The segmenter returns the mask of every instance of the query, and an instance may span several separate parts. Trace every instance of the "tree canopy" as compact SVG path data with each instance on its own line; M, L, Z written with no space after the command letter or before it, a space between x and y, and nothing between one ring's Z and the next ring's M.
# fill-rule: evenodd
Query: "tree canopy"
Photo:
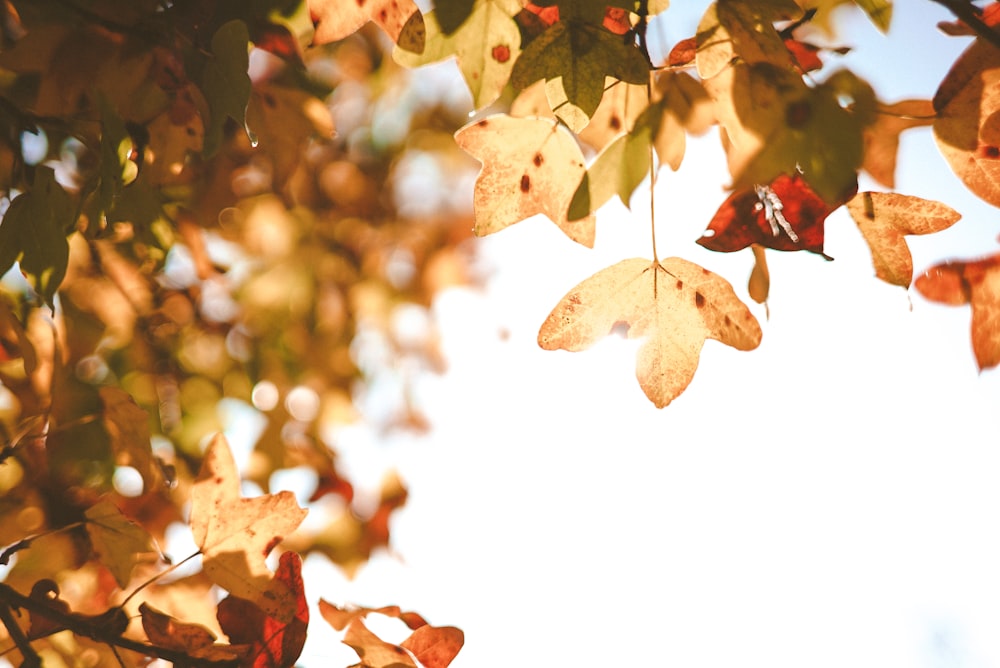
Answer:
M0 541L0 653L14 665L144 665L153 656L180 666L295 666L311 624L329 624L370 668L448 666L464 645L462 630L396 607L351 607L320 591L319 620L309 618L301 556L320 553L349 574L390 543L390 519L407 500L406 483L390 473L377 490L359 487L338 466L337 430L361 420L389 430L430 428L411 394L415 376L444 368L429 307L444 289L482 281L471 240L520 224L554 223L571 245L598 246L597 215L607 203L649 202L650 253L620 260L570 288L539 325L538 346L578 352L615 333L638 341L634 375L650 403L665 408L689 386L708 338L745 352L760 346L770 287L768 260L776 251L824 254L824 221L844 207L869 246L875 279L945 304L971 307L971 342L980 371L1000 365L1000 250L915 268L906 240L957 225L962 215L946 203L894 190L900 134L929 125L946 164L981 200L1000 207L1000 140L992 133L1000 97L1000 11L957 0L941 0L957 19L938 28L970 44L928 99L886 100L863 78L837 62L852 47L833 17L840 11L862 12L883 33L893 26L890 0L718 0L707 3L694 35L662 44L655 26L672 18L664 0L442 0L422 9L410 0L138 0L9 0L0 7L0 174L5 207L0 229ZM718 135L732 182L696 243L707 250L753 256L753 272L736 283L682 255L660 257L655 232L672 206L655 198L657 177L684 164L691 136ZM383 641L364 624L370 614L398 618L413 632L400 646ZM466 87L446 78L412 80L410 69L453 58ZM309 489L297 495L274 482L286 470L308 471ZM162 548L177 529L191 536L194 554L166 556Z

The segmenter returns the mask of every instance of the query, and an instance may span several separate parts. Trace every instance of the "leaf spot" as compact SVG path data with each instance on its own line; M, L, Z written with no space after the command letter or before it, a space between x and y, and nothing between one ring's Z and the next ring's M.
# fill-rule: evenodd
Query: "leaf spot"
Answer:
M510 49L507 45L501 44L493 47L491 53L492 57L499 63L504 63L508 61L510 57Z
M981 157L991 159L996 159L1000 158L1000 147L993 145L985 145L980 147L980 151Z
M617 115L613 115L609 121L609 125L612 129L616 131L622 128L622 124L621 119Z
M697 308L703 308L705 304L705 297L700 292L696 291L695 294L695 304Z
M533 162L536 167L540 167L544 161L542 156L541 153L536 153L533 159Z
M526 174L524 174L521 179L520 184L520 190L524 193L529 192L531 186L530 177Z
M683 289L684 285L683 281L679 279L676 282L676 289L680 290Z

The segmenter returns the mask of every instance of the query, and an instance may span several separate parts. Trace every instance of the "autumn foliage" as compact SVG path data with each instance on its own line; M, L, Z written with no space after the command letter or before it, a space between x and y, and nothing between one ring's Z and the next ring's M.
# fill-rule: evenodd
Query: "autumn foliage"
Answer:
M748 352L767 334L758 317L771 289L767 253L806 251L823 257L827 219L844 208L870 247L874 278L945 304L971 306L972 347L980 370L1000 365L1000 250L915 269L906 237L936 233L958 223L961 214L943 203L893 191L900 134L930 124L944 160L973 194L1000 207L1000 41L997 9L951 0L961 19L941 28L970 45L928 99L885 101L863 78L837 64L851 36L829 34L831 8L852 3L882 32L892 25L890 1L714 0L686 39L653 48L652 22L672 17L665 0L440 0L425 14L410 0L174 0L8 0L0 4L0 182L4 196L0 240L0 544L0 653L14 665L145 665L153 658L188 666L292 667L315 623L332 626L367 668L444 668L461 652L463 632L393 606L358 607L302 577L303 558L322 557L351 574L390 542L390 519L407 500L406 483L388 471L380 489L361 488L338 467L337 437L345 425L367 420L381 430L428 428L410 393L412 375L444 367L428 308L443 289L476 282L467 241L533 219L548 219L573 243L595 247L599 212L608 202L650 198L661 213L654 186L662 168L680 169L692 135L718 134L731 180L697 244L714 251L753 254L754 267L745 292L714 271L678 255L623 258L570 288L539 327L539 346L580 352L613 332L639 340L634 375L652 404L665 408L689 386L708 338ZM468 90L414 85L409 69L452 59ZM371 614L398 618L411 634L398 645L383 641L364 622ZM275 484L277 472L309 470L311 488L298 495ZM447 176L475 176L470 201L458 201ZM180 530L195 546L193 553L167 556L168 537ZM365 389L384 386L377 411L364 403ZM255 424L238 444L222 432Z

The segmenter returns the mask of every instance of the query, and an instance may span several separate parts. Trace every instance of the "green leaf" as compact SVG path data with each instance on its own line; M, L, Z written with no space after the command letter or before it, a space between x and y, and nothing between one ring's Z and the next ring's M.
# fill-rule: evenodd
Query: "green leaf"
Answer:
M855 0L855 3L864 11L875 26L883 33L887 33L889 29L891 21L893 8L890 0Z
M135 163L128 159L132 146L132 140L122 120L103 95L98 95L102 126L100 154L101 158L98 192L98 216L105 217L114 206L126 183L135 180L137 169ZM101 229L101 225L93 225L94 229Z
M256 138L244 120L251 90L251 82L248 74L249 62L249 34L246 24L239 20L232 20L221 26L213 36L211 44L212 54L204 68L201 89L209 105L211 118L206 128L203 153L207 157L213 155L221 145L226 119L231 118L243 127L252 143L256 144Z
M518 3L510 0L480 0L465 21L450 35L444 30L437 12L432 12L424 16L425 35L423 52L419 54L397 47L393 53L394 60L405 66L414 67L442 60L454 56L472 95L475 109L483 109L499 97L511 75L511 71L520 54L521 36L517 25L512 17L520 8Z
M449 36L455 32L471 15L475 4L475 0L437 0L434 5L435 8L433 12L440 30L444 35Z
M16 262L20 262L21 271L29 277L35 289L54 308L53 298L66 273L69 251L66 235L75 222L75 212L71 198L56 181L53 169L40 165L36 170L32 190L20 194L12 201L0 224L0 275L6 273Z
M567 100L589 118L597 108L604 94L606 76L633 84L646 84L649 79L649 65L639 49L634 45L624 43L621 37L590 23L560 20L528 45L512 69L511 84L517 89L523 89L540 79L548 81L560 79ZM560 116L559 101L549 98L555 112Z
M663 113L661 105L655 104L648 107L638 118L632 131L619 137L602 151L584 175L570 203L567 219L571 221L582 219L599 208L616 194L627 207L634 191L650 173L651 161L651 145L658 132Z

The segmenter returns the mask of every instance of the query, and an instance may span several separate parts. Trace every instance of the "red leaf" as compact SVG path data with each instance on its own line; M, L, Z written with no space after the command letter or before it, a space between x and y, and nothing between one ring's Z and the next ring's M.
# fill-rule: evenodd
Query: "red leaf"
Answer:
M668 64L672 67L678 67L688 65L694 61L697 50L697 37L691 37L682 40L675 45L671 50L668 57Z
M281 557L275 578L282 582L294 594L296 602L295 616L286 625L269 616L251 601L231 595L219 603L217 617L221 627L233 644L245 644L251 647L249 654L253 659L252 668L291 668L300 654L305 641L309 617L301 573L301 559L296 552L285 552Z
M788 38L784 40L785 45L791 53L801 71L808 72L820 69L823 65L818 55L820 48L815 45L799 41L793 38Z
M425 668L446 668L462 648L464 641L464 634L460 629L453 627L440 627L422 626L414 631L408 638L401 643L401 647L410 651Z
M721 206L709 224L708 228L698 243L708 249L723 252L737 251L755 243L775 250L792 251L803 250L823 254L825 218L843 202L830 206L812 190L800 175L789 176L782 173L768 186L759 186L733 193ZM844 200L856 191L856 186Z

